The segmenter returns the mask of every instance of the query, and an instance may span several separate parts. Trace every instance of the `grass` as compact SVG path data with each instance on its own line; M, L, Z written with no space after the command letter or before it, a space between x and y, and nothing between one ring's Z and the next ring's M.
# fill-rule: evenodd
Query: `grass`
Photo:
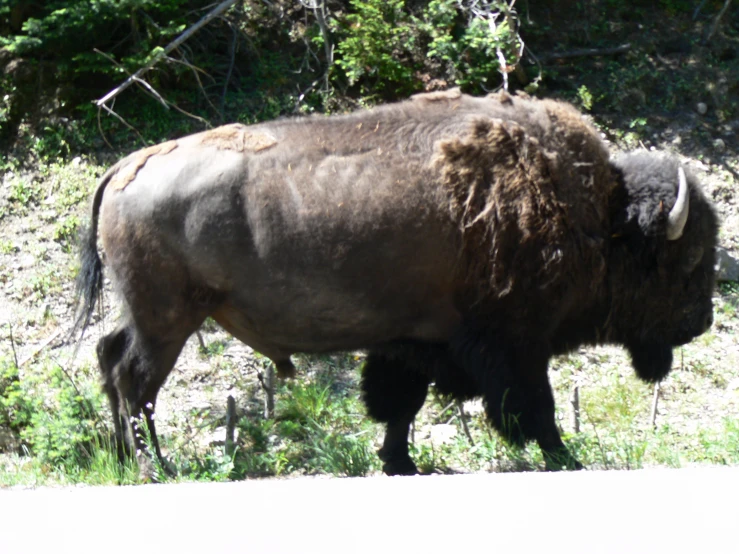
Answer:
M360 360L354 354L318 357L298 356L294 358L301 379L278 385L275 419L262 417L262 392L253 378L247 385L246 400L240 404L235 451L227 455L222 439L223 413L207 409L174 415L174 427L159 433L169 466L177 475L171 479L163 467L158 470L162 481L220 481L259 477L317 474L341 476L363 476L379 472L380 464L375 452L382 439L382 427L367 420L356 390ZM722 371L717 385L717 365L703 355L702 344L684 352L681 364L664 383L656 428L650 428L649 419L653 389L632 376L626 355L617 348L587 349L555 360L551 376L557 399L557 414L566 444L576 457L589 469L637 469L647 467L685 467L697 464L722 465L739 464L739 417L735 409L712 425L698 424L690 418L690 410L700 410L706 394L714 394L736 379L733 367ZM97 387L94 368L81 368L70 379L57 369L49 358L42 358L23 372L15 371L12 359L3 359L5 381L0 382L0 396L17 411L12 417L23 446L21 452L0 456L0 486L89 483L94 484L137 483L135 463L119 466L110 442L107 409ZM483 413L472 404L467 418L470 437L465 434L457 407L432 394L417 419L411 453L422 473L540 471L545 467L540 449L532 444L522 449L510 447L488 427ZM568 396L574 381L580 384L581 431L575 434L570 427ZM93 433L73 433L84 420ZM445 439L437 440L434 429L445 425ZM726 289L728 303L736 300L736 288ZM86 402L95 409L84 417ZM41 375L52 375L52 380L44 380ZM102 417L102 428L94 419Z

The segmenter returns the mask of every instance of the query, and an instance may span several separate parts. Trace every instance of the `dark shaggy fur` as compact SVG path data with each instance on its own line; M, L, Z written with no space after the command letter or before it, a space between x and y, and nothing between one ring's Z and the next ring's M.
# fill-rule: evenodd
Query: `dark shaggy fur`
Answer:
M125 315L118 328L99 342L98 351L103 379L117 423L116 432L128 451L145 449L130 423L131 416L145 416L157 446L151 415L156 398L187 339L209 315L232 334L273 360L282 374L291 374L290 354L368 349L362 386L369 413L389 426L381 454L387 473L414 473L407 446L408 426L422 404L429 383L458 398L483 396L492 425L514 443L537 440L551 469L580 465L565 450L554 419L554 403L547 376L548 358L584 344L617 343L628 348L638 375L647 380L661 379L670 370L672 348L704 332L710 326L717 221L696 180L688 174L689 213L684 228L666 228L676 201L679 163L670 157L638 152L611 160L596 131L568 104L503 95L473 98L452 90L343 116L290 119L251 126L236 125L187 137L130 155L105 174L95 195L91 227L83 243L78 328L88 325L101 287L101 263L95 247L98 225L109 268L125 305Z

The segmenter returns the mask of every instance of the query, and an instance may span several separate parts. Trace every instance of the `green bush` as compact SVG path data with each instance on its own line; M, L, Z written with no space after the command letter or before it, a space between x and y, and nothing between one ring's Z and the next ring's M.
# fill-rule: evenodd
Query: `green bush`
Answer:
M46 2L34 11L34 15L23 22L22 29L0 37L0 44L13 54L26 57L40 57L57 62L58 69L76 74L103 73L118 77L124 72L124 68L136 68L156 52L156 47L182 31L185 27L183 16L196 2L189 0L58 0ZM11 8L19 2L12 0L0 0L0 15L9 13ZM107 52L119 61L123 67L117 66L104 57L94 52L94 47Z
M96 383L89 382L80 388L62 367L52 362L36 365L21 375L13 362L2 360L0 364L0 425L7 427L20 436L25 447L38 463L50 467L76 471L81 467L87 467L94 460L94 452L100 441L100 430L105 428L98 415L102 408L102 396Z
M417 14L412 13L402 0L350 0L351 11L333 25L340 36L336 47L337 57L336 64L351 85L359 84L361 94L366 96L378 93L386 97L401 96L417 90L424 86L424 76L439 75L470 92L480 92L501 82L499 54L504 57L509 70L517 63L520 43L516 30L511 28L506 12L507 2L498 0L482 3L475 8L455 0L433 0Z
M412 20L408 13L404 11L404 0L351 0L350 5L354 11L346 15L343 22L342 36L336 47L338 58L335 64L344 71L350 85L361 83L362 95L368 95L375 91L400 95L407 93L417 88L418 84L413 81L414 64L410 54L413 50L415 39L411 26Z
M498 51L502 54L508 66L513 66L517 63L520 44L516 31L510 27L509 20L505 15L507 2L500 0L486 2L486 13L475 11L454 0L432 0L424 11L419 27L430 39L427 52L429 58L437 60L443 64L449 79L455 84L471 92L478 92L500 81L500 62L498 58Z

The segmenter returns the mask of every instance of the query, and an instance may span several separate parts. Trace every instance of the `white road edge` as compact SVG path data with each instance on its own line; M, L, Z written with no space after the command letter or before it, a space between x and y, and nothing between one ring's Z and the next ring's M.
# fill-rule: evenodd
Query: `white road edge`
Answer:
M0 554L31 553L177 553L184 552L225 553L437 553L497 552L578 553L739 553L739 468L497 474L339 479L335 478L300 478L284 480L251 480L237 483L153 485L130 487L81 487L56 489L0 490Z

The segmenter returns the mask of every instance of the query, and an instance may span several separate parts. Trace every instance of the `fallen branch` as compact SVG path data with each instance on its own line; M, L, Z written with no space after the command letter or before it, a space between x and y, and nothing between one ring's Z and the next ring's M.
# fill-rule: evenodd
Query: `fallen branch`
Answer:
M626 43L616 47L599 49L595 48L587 49L581 49L564 52L556 53L543 54L538 58L540 62L578 57L599 56L619 54L629 51L631 48L631 43Z
M62 329L58 329L42 343L30 354L24 359L18 363L16 358L16 365L19 369L23 366L29 362L34 358L43 350L55 339L60 335ZM15 354L15 350L13 347L14 352ZM12 340L12 333L11 338Z
M134 83L140 80L141 76L172 51L177 48L192 36L197 31L236 3L237 0L225 0L217 6L192 26L170 43L160 52L150 60L148 64L138 70L119 86L112 90L103 97L94 102L99 108L114 98Z

